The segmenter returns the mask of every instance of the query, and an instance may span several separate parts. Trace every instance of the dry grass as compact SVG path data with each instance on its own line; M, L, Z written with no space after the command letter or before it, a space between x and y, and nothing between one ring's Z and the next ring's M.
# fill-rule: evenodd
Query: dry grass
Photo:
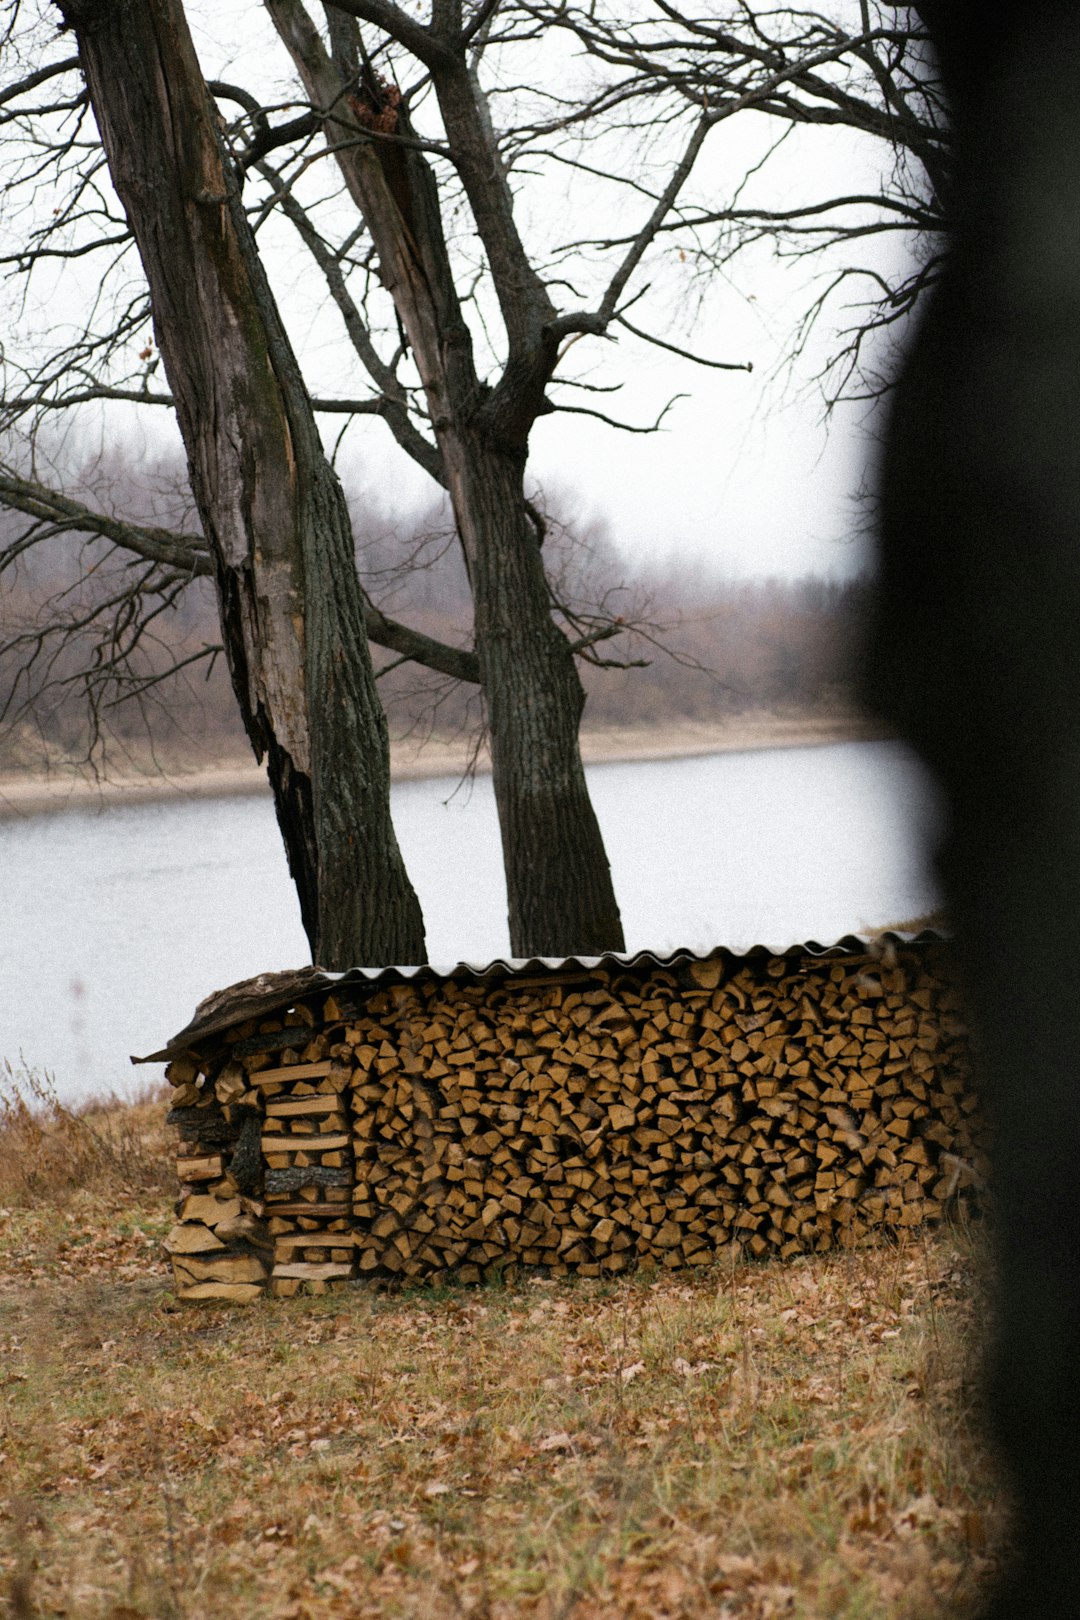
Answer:
M77 1190L92 1188L103 1194L124 1197L166 1192L171 1184L171 1153L163 1122L163 1089L148 1094L135 1105L118 1105L112 1100L94 1100L73 1108L60 1101L49 1075L0 1061L0 1203L22 1208L42 1204L66 1204Z
M934 1620L965 1615L989 1577L1000 1524L994 1479L972 1435L974 1322L981 1318L979 1237L960 1231L857 1254L586 1283L385 1295L360 1286L347 1294L246 1308L179 1309L170 1296L158 1242L170 1223L166 1199L150 1193L102 1194L93 1179L58 1205L38 1200L0 1211L0 1381L5 1385L0 1457L9 1498L0 1528L0 1614L124 1620L196 1620L213 1615L315 1620L336 1616L671 1620L677 1617ZM131 1118L115 1129L149 1133Z

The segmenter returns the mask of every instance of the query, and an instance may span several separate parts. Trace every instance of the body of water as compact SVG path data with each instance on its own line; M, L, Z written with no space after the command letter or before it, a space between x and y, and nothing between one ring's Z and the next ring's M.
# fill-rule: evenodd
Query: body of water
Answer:
M303 965L308 951L268 795L73 811L0 823L3 905L0 917L0 1058L50 1070L63 1097L129 1090L159 1070L131 1070L127 1056L154 1050L186 1022L205 994L258 972ZM724 754L683 760L600 765L587 772L620 897L628 950L784 945L812 938L824 942L897 923L930 910L936 899L921 848L932 817L931 796L921 773L900 744L880 742ZM393 789L395 823L406 863L423 905L431 961L448 964L507 955L509 947L498 832L490 778L456 790L453 778L401 783Z

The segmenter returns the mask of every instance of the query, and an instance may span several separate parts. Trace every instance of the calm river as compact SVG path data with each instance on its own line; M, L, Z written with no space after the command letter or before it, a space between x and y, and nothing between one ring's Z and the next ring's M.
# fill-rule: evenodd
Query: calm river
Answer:
M257 972L301 965L308 955L269 798L241 797L74 811L0 823L3 906L0 916L0 1058L49 1070L65 1098L112 1090L127 1093L160 1070L130 1070L128 1054L153 1050L185 1023L204 994ZM935 898L920 847L933 812L925 783L901 745L886 742L841 744L590 767L589 780L613 869L630 950L787 944L886 927L930 910ZM487 959L509 952L499 845L490 779L456 791L453 778L401 783L394 788L395 820L406 863L423 904L433 962Z

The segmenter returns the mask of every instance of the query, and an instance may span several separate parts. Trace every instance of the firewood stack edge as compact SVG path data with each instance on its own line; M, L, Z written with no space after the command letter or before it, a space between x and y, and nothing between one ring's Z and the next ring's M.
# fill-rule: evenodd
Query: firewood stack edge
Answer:
M178 1223L167 1240L180 1299L245 1299L332 1291L358 1278L477 1282L524 1268L599 1278L647 1260L668 1268L704 1264L730 1245L751 1256L786 1256L869 1241L882 1232L937 1220L952 1201L970 1199L982 1177L983 1153L964 1025L941 945L923 943L818 956L806 954L619 959L437 973L267 976L212 999L217 1016L199 1018L167 1047L172 1122L180 1129ZM228 1017L229 996L243 1016Z

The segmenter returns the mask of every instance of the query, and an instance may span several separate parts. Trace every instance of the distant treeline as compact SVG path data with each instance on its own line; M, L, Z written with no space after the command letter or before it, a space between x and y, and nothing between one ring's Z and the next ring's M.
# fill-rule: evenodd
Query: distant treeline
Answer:
M572 640L592 633L618 618L626 628L594 644L582 671L588 697L584 725L627 728L710 720L752 711L827 715L853 707L851 670L868 597L865 581L722 578L703 564L659 563L622 553L601 524L572 522L573 497L552 499L544 545L556 600ZM140 569L105 543L68 531L35 546L5 570L0 585L0 710L0 768L31 767L43 758L85 757L100 732L112 754L153 744L168 757L231 758L247 750L223 658L196 658L220 639L212 585L202 578L183 585L167 602L144 586ZM471 642L471 609L466 577L446 511L440 505L397 524L365 494L352 500L361 574L373 600L387 613L457 646ZM373 649L392 735L450 734L478 726L483 716L475 689L459 686ZM191 530L194 520L185 484L168 464L136 479L120 458L105 468L99 458L79 497L146 522ZM27 524L19 514L0 509L0 546L10 546Z

